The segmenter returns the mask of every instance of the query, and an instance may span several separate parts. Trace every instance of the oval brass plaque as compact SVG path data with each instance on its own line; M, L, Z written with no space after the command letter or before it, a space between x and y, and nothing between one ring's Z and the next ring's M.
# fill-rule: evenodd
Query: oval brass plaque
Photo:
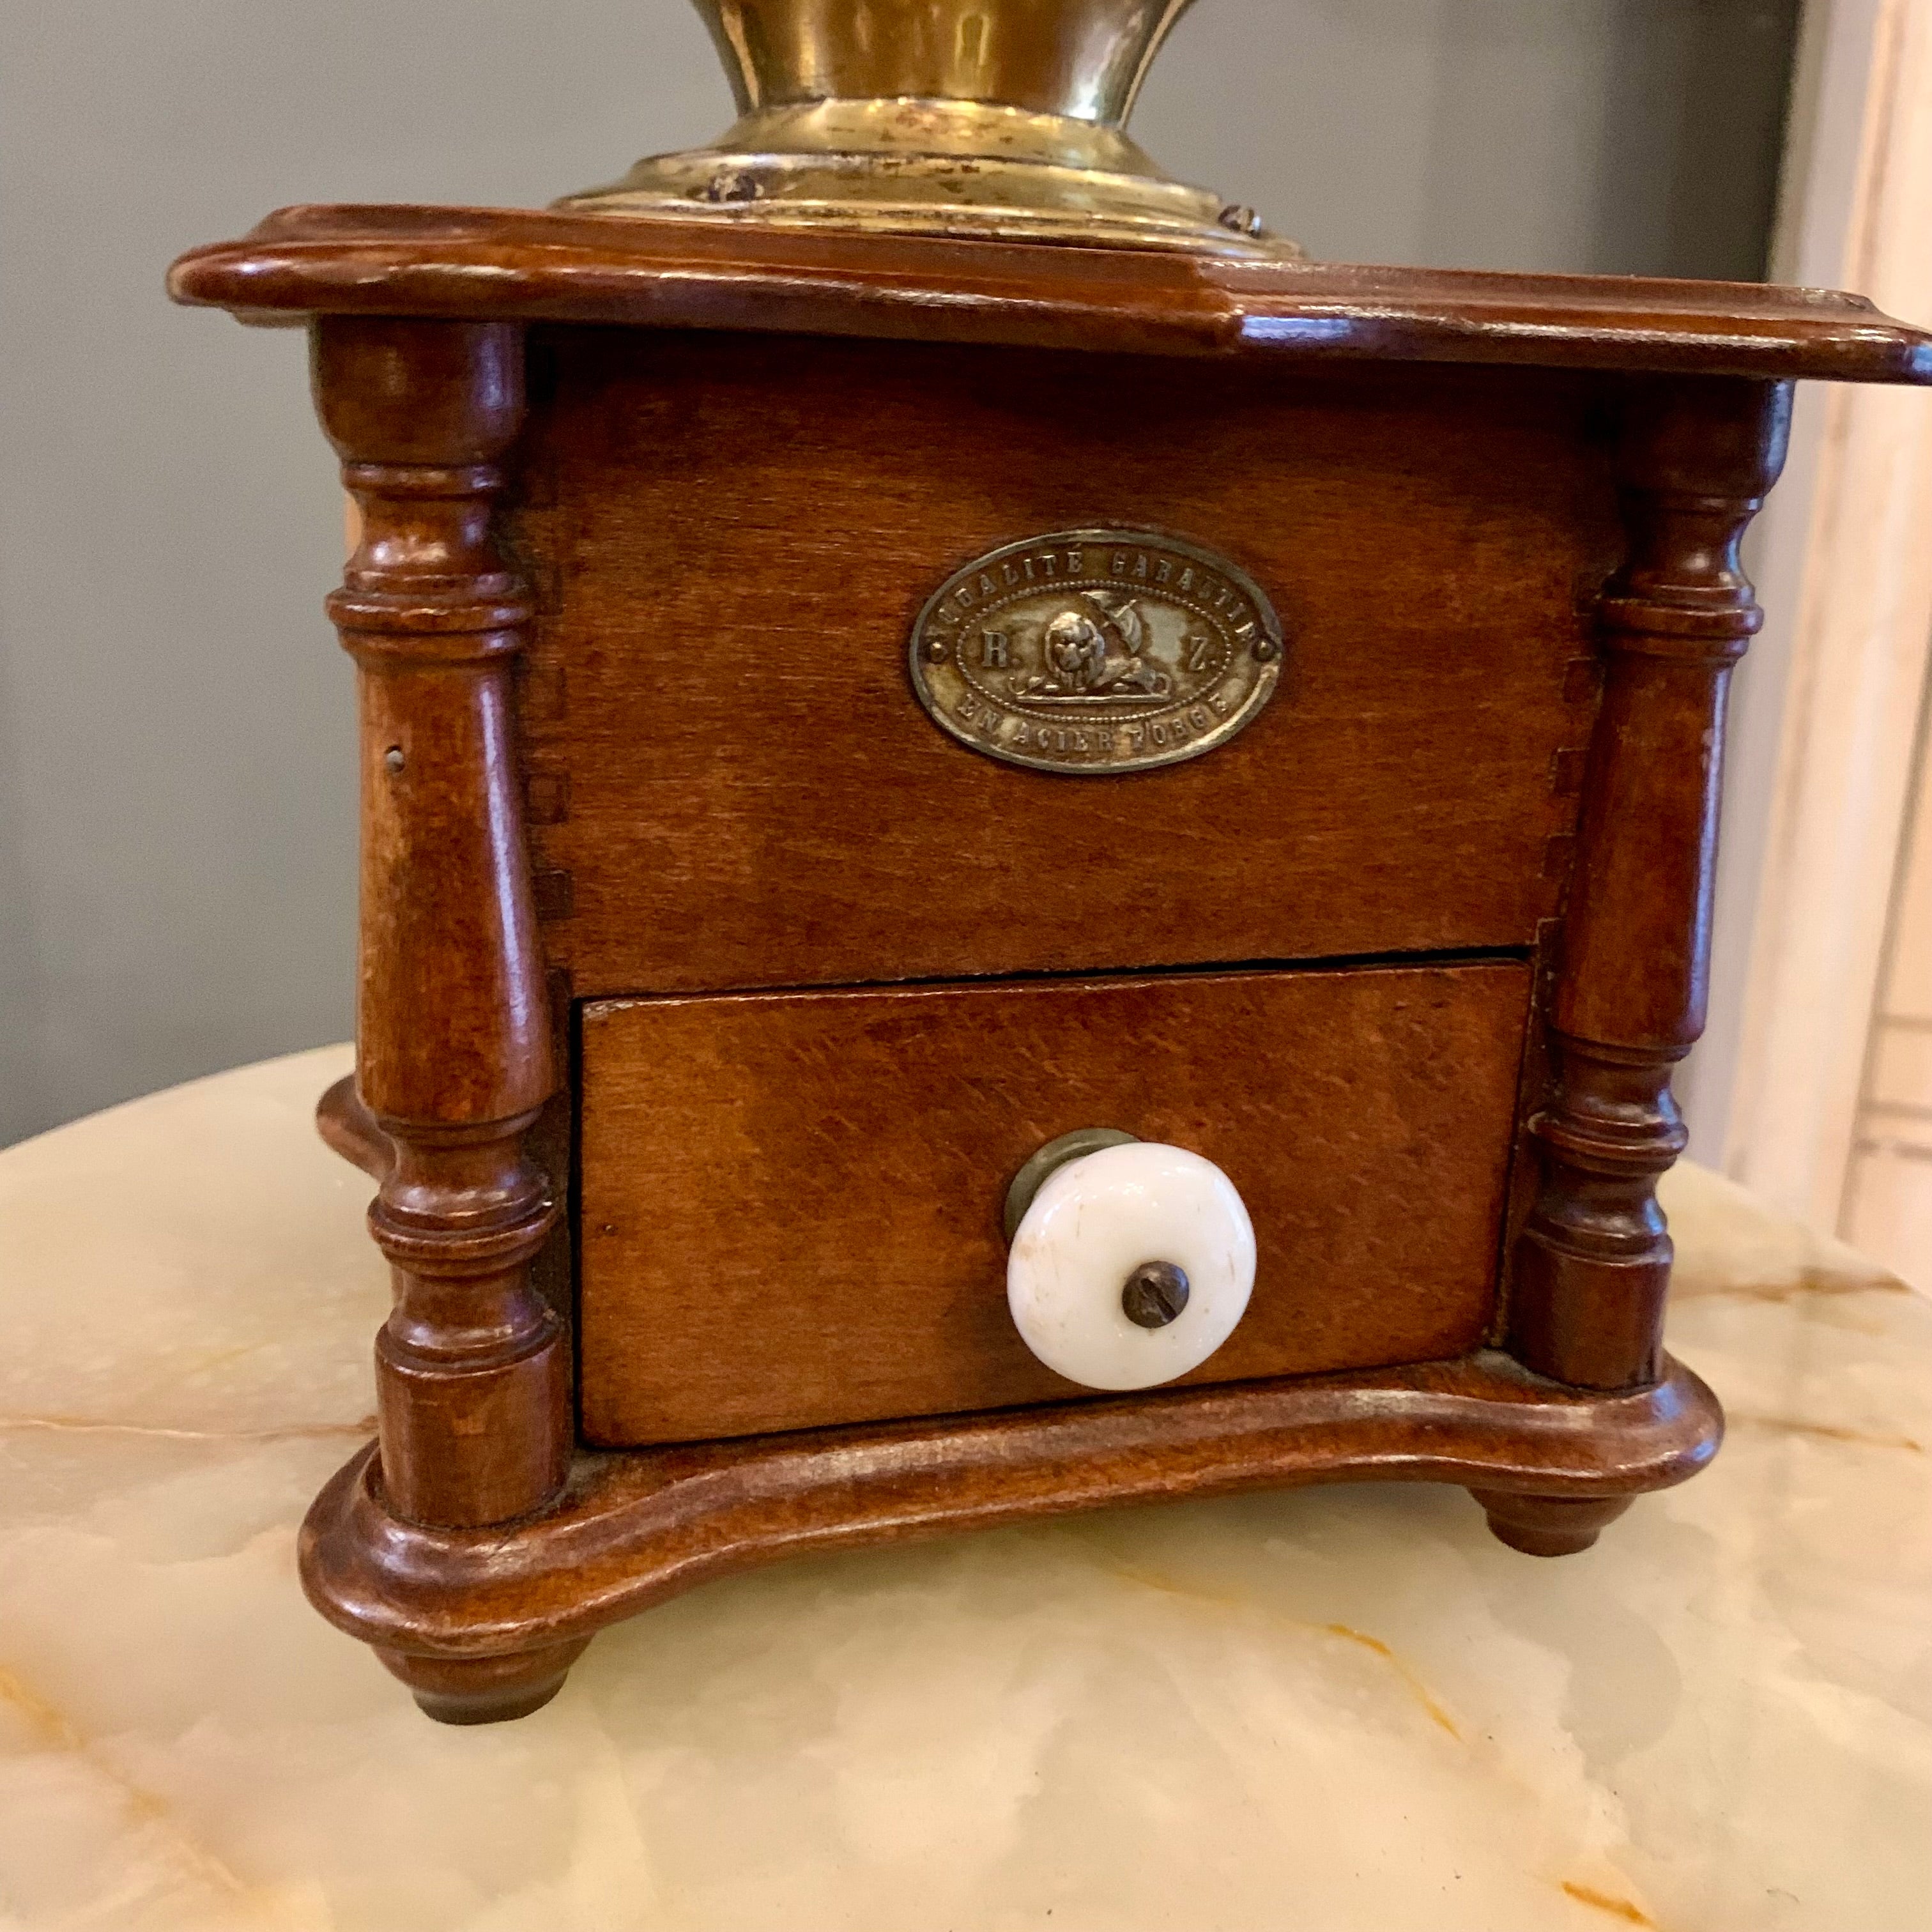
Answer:
M1152 532L1091 528L1054 533L1001 546L954 572L926 603L914 628L910 650L912 680L920 702L941 728L974 749L1014 764L1060 772L1105 774L1147 770L1198 756L1227 741L1258 714L1279 680L1282 648L1280 622L1264 595L1244 572L1215 553Z

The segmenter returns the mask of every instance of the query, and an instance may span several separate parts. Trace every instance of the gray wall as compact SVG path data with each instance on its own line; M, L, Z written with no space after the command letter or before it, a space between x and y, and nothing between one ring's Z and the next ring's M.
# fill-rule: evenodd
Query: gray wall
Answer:
M271 206L296 200L395 200L530 204L612 176L640 152L709 139L730 116L704 30L680 0L62 0L0 8L0 1143L141 1091L245 1060L344 1036L350 1027L354 844L350 675L318 608L340 566L340 499L307 404L301 338L168 307L160 271L178 249L241 232ZM1171 170L1246 199L1324 256L1497 267L1754 276L1764 251L1796 0L1202 0L1155 70L1135 132Z

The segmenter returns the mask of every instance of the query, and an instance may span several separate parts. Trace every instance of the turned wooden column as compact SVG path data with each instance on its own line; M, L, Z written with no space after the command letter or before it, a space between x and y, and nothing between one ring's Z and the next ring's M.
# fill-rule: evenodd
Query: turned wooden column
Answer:
M1531 1126L1540 1146L1542 1184L1513 1257L1508 1346L1533 1371L1571 1386L1612 1391L1655 1383L1662 1374L1661 1328L1673 1250L1654 1188L1685 1142L1670 1079L1703 1028L1723 736L1729 675L1762 620L1738 555L1742 535L1782 466L1789 414L1789 384L1689 377L1634 381L1626 393L1619 466L1628 554L1600 604L1606 685L1589 753L1584 805L1550 1026L1553 1090ZM1516 1546L1548 1555L1585 1546L1619 1505L1484 1495L1493 1527Z
M558 1212L546 1178L525 1155L524 1135L556 1084L511 735L508 677L530 608L490 530L500 458L516 435L523 411L521 330L509 325L327 317L314 328L314 380L319 412L362 514L362 538L328 608L359 670L362 846L357 1090L394 1150L370 1214L370 1232L392 1267L396 1301L376 1343L381 1483L390 1508L409 1521L447 1528L486 1525L524 1514L550 1499L565 1478L572 1438L563 1334L530 1285L527 1268ZM505 1676L504 1664L458 1670L392 1656L386 1659L430 1702Z

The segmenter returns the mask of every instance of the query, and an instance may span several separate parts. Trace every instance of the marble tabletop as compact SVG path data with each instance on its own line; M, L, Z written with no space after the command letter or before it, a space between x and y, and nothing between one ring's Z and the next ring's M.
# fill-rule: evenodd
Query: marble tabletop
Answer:
M0 1154L0 1924L9 1928L614 1932L1497 1932L1659 1926L1677 1932L1927 1932L1932 1905L1932 1305L1852 1253L1777 1220L1710 1173L1680 1169L1666 1189L1681 1254L1671 1342L1726 1402L1731 1434L1708 1473L1635 1508L1585 1556L1540 1562L1500 1546L1459 1490L1371 1485L1142 1508L778 1568L706 1588L598 1638L554 1704L519 1724L456 1731L429 1724L370 1655L308 1609L294 1576L295 1528L314 1489L370 1430L370 1343L387 1288L361 1222L370 1185L314 1140L310 1108L349 1055L332 1048L236 1071L98 1115Z

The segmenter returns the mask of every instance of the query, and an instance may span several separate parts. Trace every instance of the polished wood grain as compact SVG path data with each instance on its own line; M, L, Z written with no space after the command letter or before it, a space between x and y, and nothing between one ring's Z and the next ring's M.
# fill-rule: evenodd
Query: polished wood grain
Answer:
M346 320L323 322L315 335L314 387L322 420L361 512L362 540L328 608L358 667L362 724L362 908L356 1088L366 1116L350 1135L380 1174L370 1228L394 1270L397 1304L376 1342L378 1409L386 1496L404 1516L442 1526L490 1522L542 1504L562 1483L570 1438L566 1357L560 1324L528 1284L528 1264L559 1211L546 1178L524 1156L522 1138L556 1084L510 736L508 663L520 645L530 606L490 533L490 507L523 409L521 339L502 326Z
M1447 968L1187 975L878 992L590 1003L582 1013L581 1316L583 1432L600 1445L695 1439L1065 1400L1084 1394L1030 1354L1007 1313L1001 1207L1010 1178L1046 1142L1078 1126L1106 1126L1191 1149L1219 1164L1238 1187L1256 1228L1258 1271L1248 1311L1224 1346L1185 1380L1200 1384L1461 1356L1490 1328L1530 984L1527 965L1510 962Z
M1492 1508L1526 1497L1609 1516L1616 1502L1684 1480L1708 1462L1722 1430L1717 1400L1694 1373L1672 1363L1656 1387L1617 1396L1564 1390L1528 1376L1505 1355L1482 1353L1462 1361L1295 1381L1150 1394L1060 1408L579 1457L564 1497L513 1533L428 1528L398 1520L386 1499L378 1462L367 1453L350 1462L319 1496L301 1532L302 1574L313 1601L338 1627L400 1658L427 1682L470 1664L507 1696L547 1694L569 1652L599 1627L711 1579L782 1558L1129 1503L1336 1480L1437 1480L1474 1484Z
M1598 379L1522 370L1398 370L1308 379L1117 358L628 332L542 332L532 346L544 404L523 449L509 534L541 589L519 703L548 954L584 993L650 992L1528 946L1558 906L1580 769L1593 718L1594 597L1620 555L1606 394ZM904 650L920 602L976 552L1015 537L1108 521L1155 526L1226 551L1276 604L1287 638L1280 688L1254 724L1208 756L1153 772L1079 779L1004 766L956 744L911 700Z
M1686 1143L1669 1078L1704 1026L1726 693L1730 671L1762 620L1738 556L1743 533L1782 466L1791 400L1786 386L1702 380L1636 384L1625 400L1622 460L1630 548L1602 606L1607 680L1591 758L1552 1020L1555 1090L1532 1126L1545 1159L1545 1184L1517 1246L1509 1331L1513 1352L1538 1371L1570 1385L1615 1389L1653 1382L1658 1375L1672 1250L1654 1185Z
M1516 275L1343 265L1231 262L1156 250L796 232L500 209L322 205L280 210L241 240L194 250L173 266L169 288L177 300L220 305L260 320L348 312L843 334L1251 359L1480 362L1852 380L1932 382L1932 336L1885 316L1860 298L1820 291L1633 278Z

